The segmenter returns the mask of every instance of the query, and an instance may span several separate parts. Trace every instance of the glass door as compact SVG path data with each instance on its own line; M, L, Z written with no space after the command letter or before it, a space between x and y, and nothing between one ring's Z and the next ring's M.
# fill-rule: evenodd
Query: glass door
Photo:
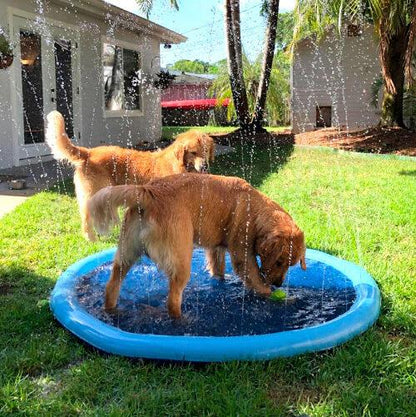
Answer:
M66 130L69 137L73 137L74 133L74 120L73 103L74 99L73 94L73 77L72 73L73 49L73 43L69 40L63 39L54 39L55 76L55 97L52 96L52 100L56 99L56 108L63 116L65 120Z
M65 119L67 132L71 138L74 134L74 119L77 113L77 107L79 90L78 75L78 55L77 51L78 43L76 33L63 27L48 25L40 26L29 19L15 17L14 21L16 38L20 55L20 65L16 65L16 91L17 95L16 106L16 113L20 127L18 137L18 154L19 164L27 160L37 159L52 154L45 142L45 117L51 111L56 109L62 113Z

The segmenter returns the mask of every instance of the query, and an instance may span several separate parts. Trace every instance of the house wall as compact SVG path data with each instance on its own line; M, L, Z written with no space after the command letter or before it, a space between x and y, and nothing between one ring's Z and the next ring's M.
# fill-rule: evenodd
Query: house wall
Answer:
M10 104L11 90L10 76L13 65L9 68L0 70L0 168L4 168L12 166L14 163L14 153L13 134L12 129L15 128L12 117L12 109ZM0 12L0 26L3 26L3 17Z
M371 27L365 27L361 36L349 37L345 34L339 39L335 33L329 34L321 41L303 40L297 45L292 66L291 79L291 93L292 125L294 133L308 131L316 129L316 106L332 106L332 126L350 129L372 126L378 123L379 119L378 110L371 103L371 93L373 83L381 74L376 41Z
M69 6L65 8L43 2L43 17L77 26L80 33L79 51L80 55L80 90L81 102L79 123L74 132L81 131L81 140L77 142L86 146L96 146L102 144L115 144L123 146L135 144L141 140L158 141L161 137L161 122L160 91L153 89L143 92L143 114L139 116L104 117L103 83L101 58L103 38L108 37L140 46L142 56L142 70L149 83L155 78L155 74L159 72L159 41L155 38L121 29L113 24L100 20L96 17L76 11ZM13 129L18 129L18 124L13 116L12 105L16 87L12 85L14 66L19 64L15 57L15 62L6 70L0 70L0 168L5 168L19 163L16 157L16 145L12 137ZM39 13L39 4L33 0L0 0L0 26L8 31L11 11L9 7L31 13ZM17 115L22 109L16 109Z

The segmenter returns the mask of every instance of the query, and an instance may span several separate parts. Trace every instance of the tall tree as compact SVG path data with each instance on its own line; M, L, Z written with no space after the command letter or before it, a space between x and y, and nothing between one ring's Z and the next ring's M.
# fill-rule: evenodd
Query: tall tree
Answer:
M263 130L262 125L267 95L273 63L276 38L276 33L279 5L279 0L264 0L262 7L267 15L267 22L263 55L262 67L258 84L256 102L253 114L250 116L246 90L243 73L242 46L241 39L240 3L239 0L225 0L224 7L225 28L227 43L229 75L233 100L239 126L242 131L257 132Z
M243 131L248 130L250 122L249 110L246 90L243 72L243 61L240 22L240 7L239 0L225 0L224 9L224 16L227 50L227 59L229 76L233 101L236 112L238 124Z
M267 98L265 105L265 117L269 125L280 125L289 123L289 109L290 87L289 83L290 59L288 55L282 51L278 51L274 60L269 82ZM247 95L249 111L254 114L262 65L262 58L261 54L253 63L243 54L243 72ZM221 104L226 99L232 98L229 76L226 62L219 63L218 76L214 81L210 90L210 94L218 99ZM227 108L227 116L228 120L236 120L236 114L233 100L231 100Z
M270 0L270 2L266 3L267 11L267 22L264 47L262 67L257 94L255 110L252 119L252 125L255 131L258 131L262 129L262 125L267 95L273 63L276 39L279 4L279 0Z
M330 25L337 27L339 34L345 22L369 22L373 24L378 41L379 49L379 58L381 66L383 79L383 99L381 107L381 125L404 127L403 116L403 100L406 78L410 83L411 71L411 59L416 37L416 0L297 0L295 11L295 22L294 45L302 38L309 36L322 36Z
M227 57L229 77L234 105L240 129L244 132L256 132L263 129L262 124L264 115L264 111L273 63L276 38L276 30L279 6L279 0L263 0L262 5L262 10L267 14L267 24L265 38L262 67L258 84L256 102L253 114L250 115L246 89L243 72L243 63L241 33L240 4L240 0L224 0L224 17L227 48L228 53ZM149 15L153 5L153 0L136 0L140 6L143 12ZM178 4L177 0L170 0L170 5L178 10Z

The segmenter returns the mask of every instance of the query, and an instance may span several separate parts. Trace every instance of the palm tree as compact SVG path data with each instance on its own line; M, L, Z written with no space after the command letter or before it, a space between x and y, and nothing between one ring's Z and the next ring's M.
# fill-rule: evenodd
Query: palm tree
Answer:
M229 80L231 87L233 102L237 117L237 120L241 130L245 131L248 129L250 120L248 103L243 71L243 62L240 23L240 13L239 0L225 0L224 7L224 19L226 36L227 52L227 57Z
M153 0L136 0L141 11L146 14L147 18L149 18L150 13L153 7ZM178 0L169 0L169 2L171 7L177 9L175 10L179 10Z
M224 0L224 18L228 56L227 56L229 80L231 87L232 96L239 126L243 132L257 132L263 130L262 126L265 104L266 102L273 62L276 38L276 32L279 4L279 0L263 0L262 5L262 9L267 15L267 24L265 37L264 52L261 70L257 87L256 103L250 115L245 82L244 77L241 37L240 4L240 0ZM153 0L136 0L144 13L148 16L153 6ZM177 0L170 0L170 5L178 10L178 4Z
M239 0L225 0L224 7L224 17L228 56L227 56L229 76L229 81L231 85L232 97L237 118L240 129L244 132L258 132L263 130L262 125L273 62L276 38L276 33L279 4L279 0L264 0L262 6L263 11L265 11L267 16L267 23L262 64L257 85L256 102L250 116L246 87L244 79L244 74L242 54L240 13Z
M267 98L263 110L263 117L265 116L269 124L284 124L288 123L289 103L290 92L289 79L290 64L288 55L281 51L277 55L270 73ZM254 114L256 106L258 92L262 69L262 58L261 54L254 62L250 62L243 52L242 59L243 75L247 97L248 114ZM235 105L226 62L223 62L219 64L218 76L214 81L210 91L211 96L216 97L220 105L226 99L232 99L228 105L227 116L228 120L233 120L239 122Z
M411 61L416 35L416 0L297 0L295 11L295 17L294 48L297 41L308 36L322 36L330 25L337 27L340 34L342 25L347 21L352 22L366 21L373 23L379 46L379 57L382 69L383 83L383 93L381 125L404 127L403 116L403 98L406 80L411 82Z
M258 131L262 129L263 118L267 95L273 63L276 40L277 27L279 7L279 0L271 0L268 2L264 2L263 6L267 15L267 22L263 55L262 67L257 94L256 103L251 123L255 131Z

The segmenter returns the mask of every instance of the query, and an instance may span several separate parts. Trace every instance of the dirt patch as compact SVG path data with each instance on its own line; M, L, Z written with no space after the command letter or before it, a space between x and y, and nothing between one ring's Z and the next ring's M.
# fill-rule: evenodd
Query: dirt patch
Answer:
M333 129L324 129L302 133L295 135L295 143L301 145L325 146L352 151L382 154L396 154L401 155L416 156L416 132L400 128L384 128L377 127L369 129L356 131L345 131Z

